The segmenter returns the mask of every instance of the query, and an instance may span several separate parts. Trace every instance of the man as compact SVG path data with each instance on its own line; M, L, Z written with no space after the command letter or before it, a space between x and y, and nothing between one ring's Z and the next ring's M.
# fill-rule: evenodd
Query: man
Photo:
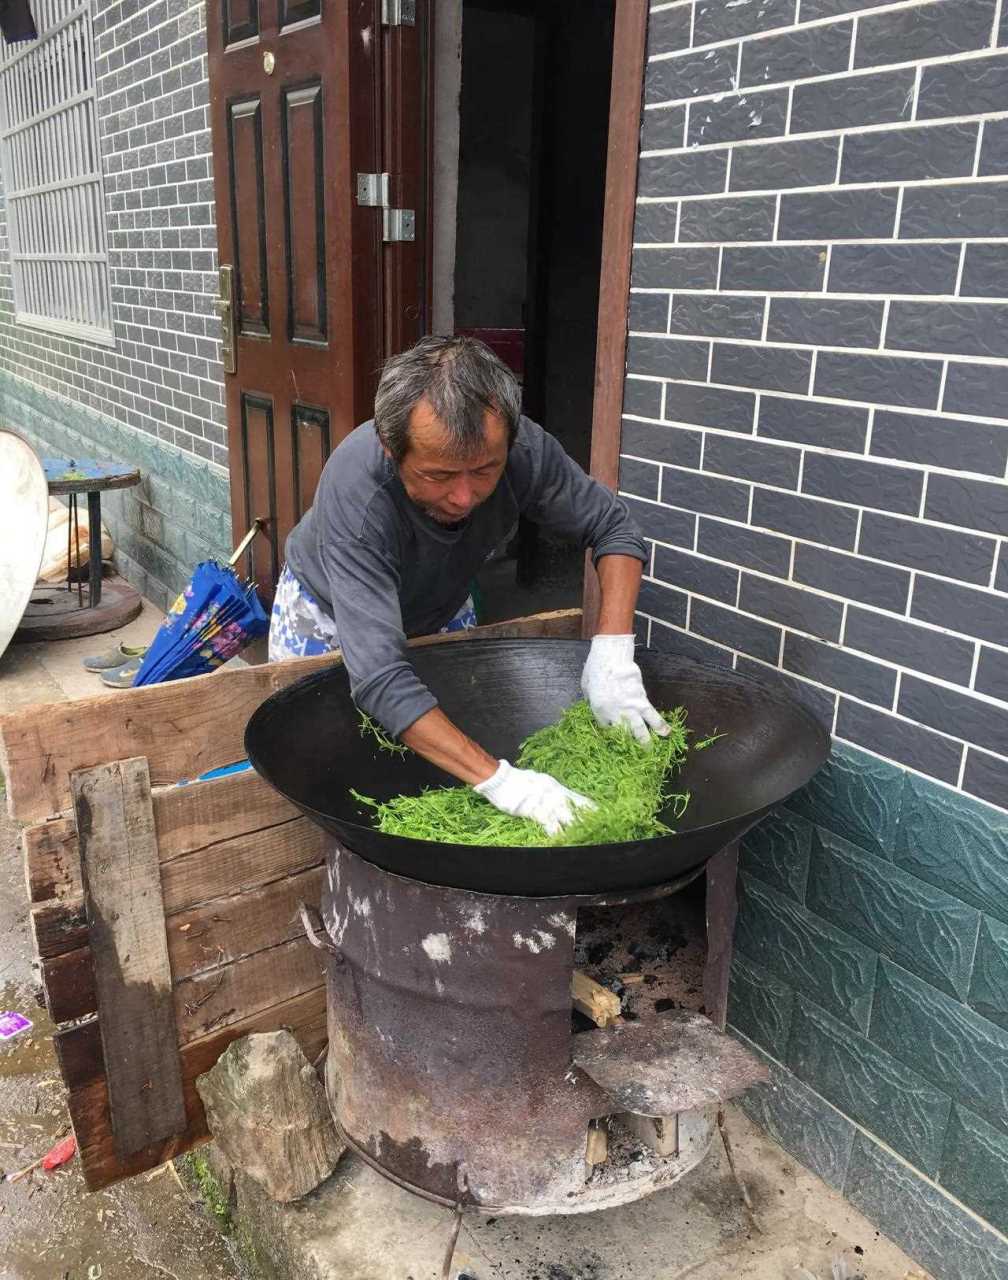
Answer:
M505 813L532 818L553 835L588 801L547 775L496 760L452 724L410 666L406 638L474 623L469 587L482 564L512 537L520 514L592 550L602 595L599 623L582 676L582 690L600 724L626 724L642 742L669 729L647 698L633 652L632 624L646 550L624 503L582 471L551 436L520 413L520 389L511 371L483 344L470 338L427 338L385 364L376 395L374 420L354 430L327 459L313 505L289 536L271 622L269 654L271 660L341 648L356 704L414 751L470 786Z

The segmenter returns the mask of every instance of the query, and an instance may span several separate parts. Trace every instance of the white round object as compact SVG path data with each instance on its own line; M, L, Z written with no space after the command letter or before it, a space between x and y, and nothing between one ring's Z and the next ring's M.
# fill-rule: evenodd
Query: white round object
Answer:
M29 444L22 437L0 426L0 656L5 651L28 605L40 568L47 535L49 503L47 483L41 462Z

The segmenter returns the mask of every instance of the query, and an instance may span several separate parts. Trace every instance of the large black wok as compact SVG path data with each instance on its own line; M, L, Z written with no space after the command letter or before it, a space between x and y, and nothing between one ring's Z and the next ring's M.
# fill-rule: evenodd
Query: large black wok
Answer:
M581 895L640 890L667 882L703 862L749 827L773 805L803 785L823 763L828 753L828 733L798 704L777 690L745 676L647 649L636 653L650 698L659 708L686 707L689 727L699 736L716 730L725 736L706 750L691 755L675 785L693 796L671 835L638 842L579 847L491 848L451 845L382 834L371 827L369 813L349 792L349 787L380 800L455 781L412 753L403 757L381 750L371 736L361 736L359 714L350 698L346 671L338 666L303 679L265 701L249 720L244 741L251 763L265 780L357 855L389 871L432 884L519 896ZM578 684L588 645L568 640L500 640L446 644L412 650L411 662L450 718L495 756L513 760L521 740L556 719L581 694Z

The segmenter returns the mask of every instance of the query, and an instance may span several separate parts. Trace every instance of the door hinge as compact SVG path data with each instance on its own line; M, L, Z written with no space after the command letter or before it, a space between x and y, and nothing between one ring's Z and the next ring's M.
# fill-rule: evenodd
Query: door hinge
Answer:
M383 212L383 241L388 242L411 242L415 240L415 210L394 208L390 207L390 179L388 173L357 173L357 201L359 206L381 208Z
M415 211L411 209L399 209L385 208L383 212L383 238L385 242L413 242L415 238Z
M389 203L389 173L357 173L357 201L359 206L387 208Z
M382 0L382 23L386 26L416 25L416 0Z

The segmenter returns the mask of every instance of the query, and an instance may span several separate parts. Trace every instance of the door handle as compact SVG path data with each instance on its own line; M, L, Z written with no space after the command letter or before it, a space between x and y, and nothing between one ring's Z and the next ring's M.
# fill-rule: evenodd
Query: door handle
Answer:
M221 321L221 359L225 373L232 374L236 373L236 344L234 302L234 269L232 265L221 265L219 269L219 296L216 302Z

